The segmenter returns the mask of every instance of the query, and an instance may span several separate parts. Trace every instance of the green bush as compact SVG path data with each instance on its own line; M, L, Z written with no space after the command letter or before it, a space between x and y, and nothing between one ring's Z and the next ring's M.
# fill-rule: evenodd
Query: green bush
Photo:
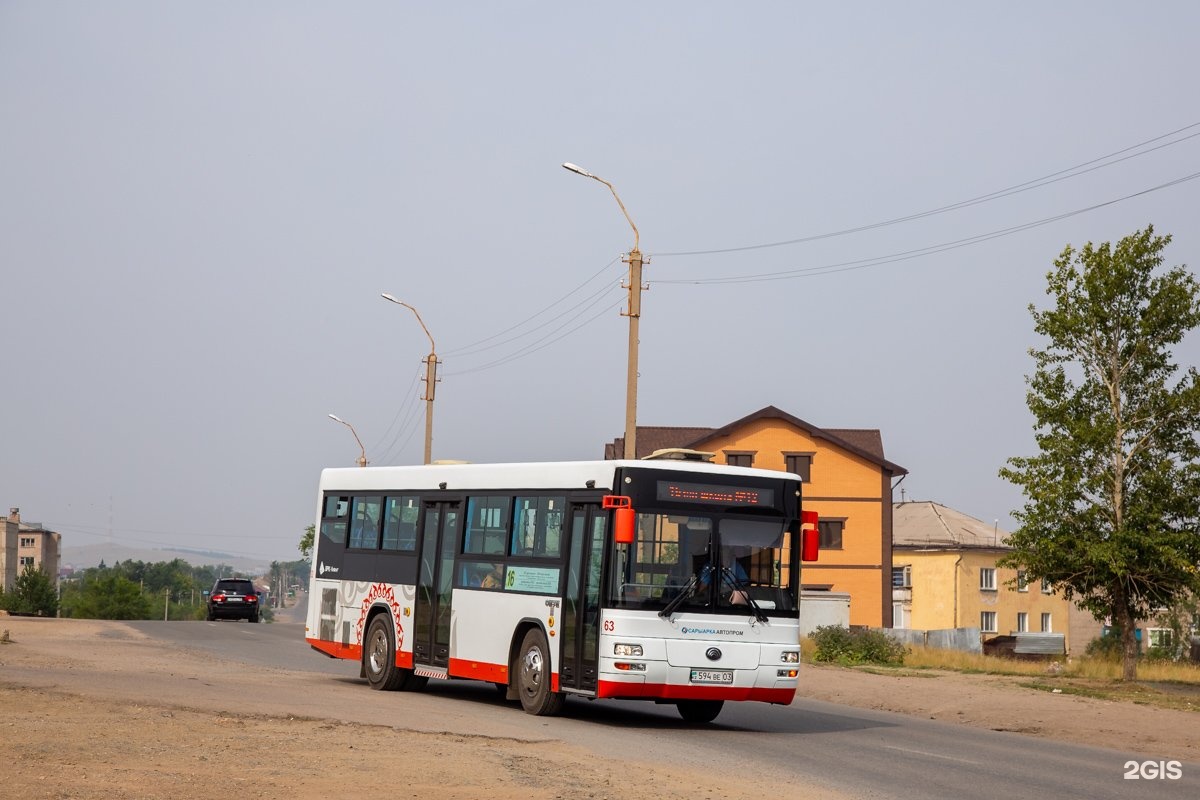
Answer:
M1085 655L1099 660L1112 661L1120 661L1122 657L1122 645L1120 632L1115 629L1106 633L1100 637L1089 642L1085 649Z
M880 631L859 628L851 629L838 625L819 626L810 636L816 644L815 661L836 663L846 666L861 664L902 665L908 650L904 645Z

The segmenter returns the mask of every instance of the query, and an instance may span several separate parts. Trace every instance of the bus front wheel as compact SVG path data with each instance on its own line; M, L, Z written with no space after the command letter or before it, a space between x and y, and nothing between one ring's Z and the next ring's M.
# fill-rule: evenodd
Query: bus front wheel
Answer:
M519 652L516 674L518 692L523 709L530 714L540 716L552 716L561 712L565 699L563 694L551 691L551 667L549 657L549 649L544 635L539 628L533 628L526 633Z
M686 721L692 723L707 723L713 721L719 714L723 706L723 701L717 700L689 700L677 702L677 709L681 717Z

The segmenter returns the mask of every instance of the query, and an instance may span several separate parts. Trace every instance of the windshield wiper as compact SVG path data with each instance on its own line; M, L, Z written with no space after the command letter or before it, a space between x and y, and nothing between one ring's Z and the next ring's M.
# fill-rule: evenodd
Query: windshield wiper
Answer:
M764 623L768 622L768 618L756 602L750 595L748 584L738 579L728 567L721 566L721 574L724 581L732 587L733 591L740 591L748 604L753 611L755 616L758 621Z
M699 579L698 575L693 574L686 584L682 588L679 594L678 594L657 614L663 618L668 619L678 608L690 594L695 587Z

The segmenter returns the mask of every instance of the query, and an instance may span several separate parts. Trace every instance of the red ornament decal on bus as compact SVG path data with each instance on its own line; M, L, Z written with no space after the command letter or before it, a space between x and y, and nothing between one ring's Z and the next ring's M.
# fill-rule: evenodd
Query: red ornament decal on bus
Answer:
M396 651L401 650L404 636L403 628L400 622L400 605L395 596L394 589L383 582L372 586L362 603L360 616L356 626L356 642L362 643L363 631L368 611L377 599L384 599L391 611L396 638Z

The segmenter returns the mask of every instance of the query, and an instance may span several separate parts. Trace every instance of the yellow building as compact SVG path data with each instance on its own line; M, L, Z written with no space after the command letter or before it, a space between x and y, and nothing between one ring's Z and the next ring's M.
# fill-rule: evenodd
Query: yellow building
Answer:
M1018 570L998 567L996 562L1011 549L1005 543L1008 532L934 502L903 502L894 506L892 586L893 627L920 630L939 630L955 628L979 628L984 641L999 635L1023 633L1051 633L1063 635L1064 652L1069 652L1069 603L1043 585L1031 585L1019 579Z
M907 471L884 458L881 433L872 429L821 429L770 405L720 428L637 427L637 458L642 458L662 448L685 448L716 453L717 463L797 472L804 480L802 503L804 508L820 514L821 551L819 562L804 565L803 589L847 592L850 596L850 624L889 627L892 619L892 482ZM605 458L625 458L623 436L606 445Z

